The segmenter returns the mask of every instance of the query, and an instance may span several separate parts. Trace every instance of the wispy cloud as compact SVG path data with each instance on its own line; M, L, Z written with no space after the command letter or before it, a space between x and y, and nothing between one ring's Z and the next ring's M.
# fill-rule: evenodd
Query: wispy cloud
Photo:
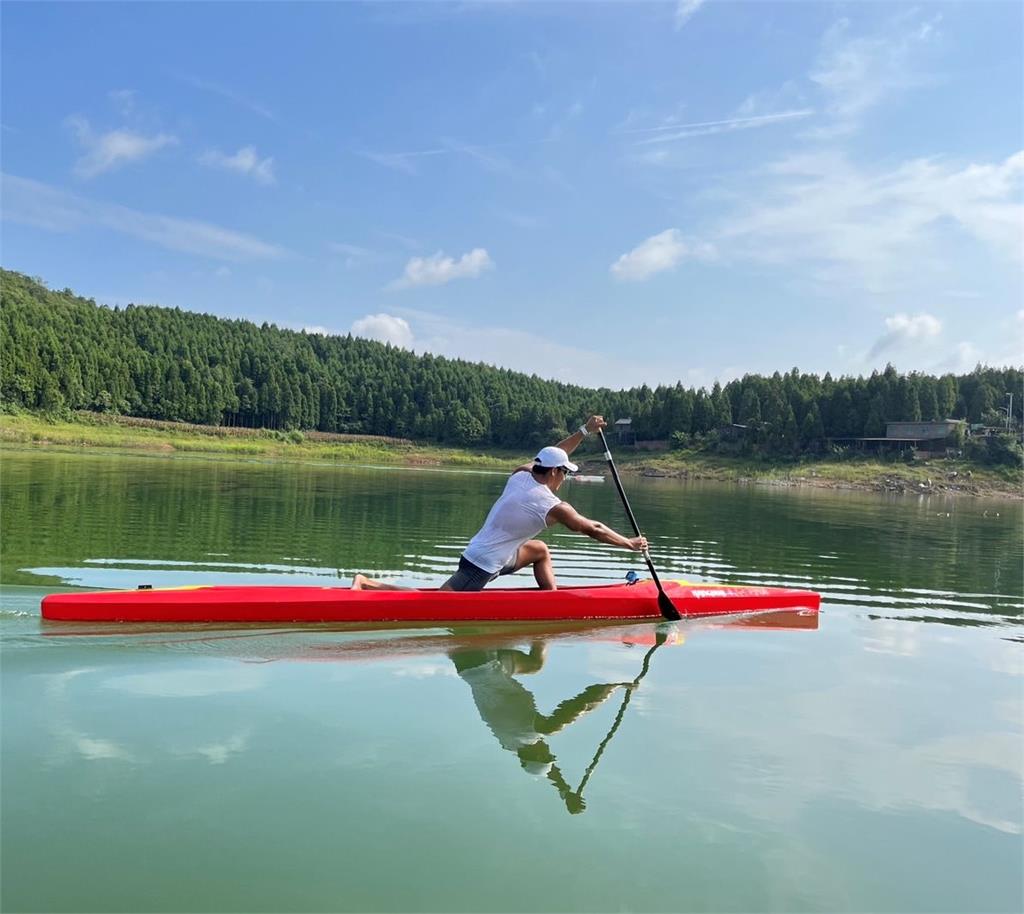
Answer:
M407 264L403 276L389 285L391 289L406 289L419 286L441 285L462 278L476 278L486 271L494 268L494 263L484 248L476 248L462 256L457 260L440 252L428 257L413 257Z
M115 204L85 198L33 180L7 174L2 174L3 219L56 232L68 232L96 228L104 229L148 241L168 249L227 261L273 260L289 256L288 250L254 237L213 224L196 220L187 220L139 211Z
M682 29L692 17L704 4L706 0L678 0L674 14L674 27L677 31Z
M406 349L413 349L413 332L409 324L404 318L384 313L367 315L353 322L351 329L353 335L388 343Z
M489 170L500 172L509 172L513 170L511 162L496 153L496 151L517 148L522 148L554 142L556 137L548 137L543 139L483 144L466 143L453 139L443 139L438 146L409 151L385 152L362 149L354 150L356 154L379 165L411 175L416 175L419 171L418 165L421 161L436 157L450 155L460 155L468 157Z
M711 121L666 125L657 127L630 129L622 133L645 135L633 144L638 146L671 142L687 138L770 126L778 122L809 117L815 113L810 107L776 113Z
M120 115L127 118L134 114L138 98L138 94L137 90L125 89L119 89L108 92L108 98Z
M942 332L942 321L926 312L911 316L901 313L885 318L886 331L875 341L868 353L868 358L873 359L883 353L900 348L910 343L932 340Z
M342 242L329 242L328 246L333 252L348 256L363 259L367 259L374 256L374 252L367 248Z
M380 259L377 252L362 246L341 242L328 242L327 246L330 251L344 258L345 267L351 269L365 263Z
M178 79L199 90L217 95L247 110L271 121L276 121L277 117L269 108L251 99L231 88L219 83L194 76L178 74Z
M652 236L627 253L619 257L610 267L610 271L617 279L631 281L644 281L657 273L675 268L683 259L692 258L708 259L715 254L712 246L705 243L693 243L687 241L679 230L673 228Z
M262 184L269 185L275 183L274 164L273 156L260 159L253 145L240 148L234 155L228 155L216 149L205 152L199 159L202 164L231 171L251 178Z
M97 134L86 118L76 115L67 118L66 123L74 133L78 144L85 150L84 155L75 162L74 171L77 176L88 179L131 163L140 161L162 148L177 144L178 140L172 135L161 133L150 137L127 129L119 129Z
M452 151L466 156L480 165L486 170L497 173L510 173L514 170L511 162L503 156L496 154L493 150L508 147L498 145L486 146L476 146L465 144L455 140L445 140L443 144Z
M426 352L504 367L548 378L595 387L614 385L628 386L653 381L661 374L668 378L677 367L655 366L648 362L634 362L611 354L567 345L518 328L472 325L448 316L420 310L403 308L394 310L407 320L413 333L412 347L418 352Z
M498 217L520 229L529 230L533 230L537 228L541 225L541 220L534 216L523 212L508 210L500 210L495 213Z
M396 242L407 249L413 251L425 247L418 239L394 232L381 230L374 230L375 235L386 240Z
M974 239L1013 261L1019 261L1024 251L1024 206L1021 202L1021 186L1024 181L1024 154L1023 150L1000 162L957 166L930 159L913 159L888 170L872 171L853 165L838 151L793 155L761 170L748 187L733 188L739 206L710 236L729 254L772 264L817 263L828 271L841 270L843 281L855 280L874 290L886 288L897 280L918 283L924 268L942 270L942 242L950 243L950 232ZM834 272L826 273L828 280L836 280Z
M399 171L411 175L417 174L416 160L427 157L443 155L452 152L447 147L422 150L392 153L366 150L357 150L356 154L384 167Z
M817 116L818 121L803 136L825 141L855 131L869 111L891 97L912 88L928 85L933 81L916 70L921 50L934 40L941 15L923 21L918 12L912 10L890 19L877 34L855 35L849 19L840 19L824 33L815 61L805 79L789 81L779 88L761 90L749 96L730 118L680 124L678 116L669 117L657 126L641 128L628 127L615 132L634 136L636 146L669 143L690 138L765 127ZM683 24L701 4L698 0L681 0L676 15L684 14ZM669 157L648 155L640 159L650 164L666 163Z
M877 34L856 36L851 33L851 22L846 19L839 20L826 32L818 58L810 74L810 81L822 91L825 111L830 118L830 123L817 128L813 136L827 138L852 132L860 127L864 115L892 95L928 84L929 80L916 72L913 65L918 51L935 37L941 14L926 21L909 18L916 13L903 14L888 22L884 30Z
M934 362L930 367L931 371L937 374L950 373L965 373L970 371L980 364L999 366L1016 366L1021 364L1020 351L1016 350L991 357L985 353L971 341L965 339L955 344L951 349L947 349L943 357Z

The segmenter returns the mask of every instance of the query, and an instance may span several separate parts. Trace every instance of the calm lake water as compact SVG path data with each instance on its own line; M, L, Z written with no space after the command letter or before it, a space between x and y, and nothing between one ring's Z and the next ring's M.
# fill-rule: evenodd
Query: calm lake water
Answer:
M2 910L8 911L1020 911L1023 906L1022 503L707 485L641 478L626 485L663 577L812 587L824 595L817 629L801 617L775 616L754 627L717 622L663 624L667 642L652 649L654 626L307 627L107 626L41 622L38 601L53 590L214 583L346 583L356 570L420 587L442 582L504 483L498 475L5 451L2 456L0 632L2 636ZM548 534L562 583L609 581L644 568L636 556L553 531ZM573 482L560 493L584 513L628 529L613 486Z

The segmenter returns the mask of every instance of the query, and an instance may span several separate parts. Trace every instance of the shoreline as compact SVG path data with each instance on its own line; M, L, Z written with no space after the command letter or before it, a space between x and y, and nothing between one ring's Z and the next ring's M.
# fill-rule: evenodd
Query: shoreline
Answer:
M373 466L441 471L502 472L523 461L524 454L518 451L479 451L413 442L405 439L196 426L179 423L95 414L68 420L52 420L29 414L0 414L0 450L36 450L107 453L143 456ZM988 467L946 458L908 462L891 462L868 458L820 459L793 463L756 461L695 451L633 452L623 450L613 454L622 475L794 488L800 487L913 495L932 494L1024 500L1024 475L1019 468ZM607 475L607 465L597 454L576 452L581 473Z

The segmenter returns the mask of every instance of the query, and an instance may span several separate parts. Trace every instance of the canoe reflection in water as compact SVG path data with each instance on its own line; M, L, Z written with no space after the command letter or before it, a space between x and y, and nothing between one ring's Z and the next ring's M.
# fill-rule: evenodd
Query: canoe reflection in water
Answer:
M786 609L651 625L646 622L625 626L588 623L530 623L479 630L454 628L441 635L433 625L421 635L405 624L386 630L355 625L316 630L227 629L219 631L208 626L140 625L49 623L43 619L42 634L55 638L99 636L146 640L150 645L197 644L208 650L219 644L228 656L239 656L247 662L302 661L324 662L389 660L420 655L447 656L470 689L481 718L505 749L515 754L524 770L545 778L554 786L570 814L578 814L587 807L582 793L624 717L631 698L649 671L653 654L664 644L682 644L688 634L713 629L768 629L817 630L819 611ZM549 715L539 712L534 695L514 677L540 672L544 665L548 639L565 639L648 646L636 678L631 681L593 684L560 703ZM623 695L615 717L575 790L565 779L546 740L601 706L616 693ZM512 646L530 643L529 651ZM302 640L299 647L285 633ZM332 634L345 636L344 640L333 640Z
M588 686L577 695L563 701L548 715L539 711L533 694L513 677L538 672L545 662L547 646L543 641L533 641L529 651L506 648L487 650L462 650L448 653L458 674L469 686L481 717L503 748L516 754L522 767L529 773L546 777L558 792L570 814L582 813L585 808L583 791L605 748L621 722L632 694L646 674L654 651L668 641L682 643L682 633L677 630L666 631L658 629L652 646L646 653L639 675L631 682L599 683ZM622 703L610 730L599 746L578 787L574 790L564 777L545 738L559 732L598 707L619 690L625 691Z

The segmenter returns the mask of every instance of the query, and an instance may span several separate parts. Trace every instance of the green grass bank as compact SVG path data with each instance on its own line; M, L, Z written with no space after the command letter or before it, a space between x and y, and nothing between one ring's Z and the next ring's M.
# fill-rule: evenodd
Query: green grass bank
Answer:
M431 445L397 438L200 426L95 413L75 413L69 418L53 419L33 414L0 414L0 447L107 450L121 452L232 459L308 461L447 469L505 470L531 455L516 451L480 451ZM615 452L616 463L624 474L716 480L735 483L858 489L910 493L942 492L979 496L1024 498L1024 473L1020 467L992 467L965 460L942 458L907 462L860 456L783 461L730 457L689 449L652 453L622 448ZM575 454L583 472L600 473L606 469L603 459L588 443Z

